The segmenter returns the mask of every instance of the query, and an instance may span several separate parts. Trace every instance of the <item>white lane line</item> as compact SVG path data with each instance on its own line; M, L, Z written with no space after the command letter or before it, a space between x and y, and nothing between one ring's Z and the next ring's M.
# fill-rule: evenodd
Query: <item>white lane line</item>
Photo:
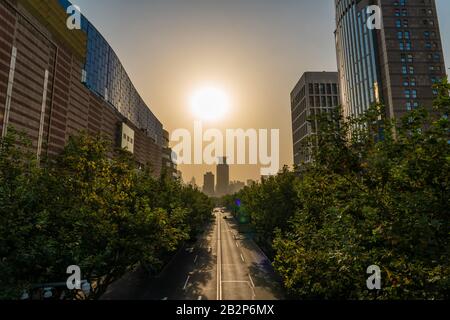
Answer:
M222 300L222 262L221 241L221 217L220 215L218 220L217 218L217 231L218 229L217 238L217 300Z
M241 253L240 255L243 262L245 262L245 260L243 254Z
M238 247L239 249L239 245L237 241L234 243L236 243L236 247Z
M247 276L249 276L250 282L253 288L255 288L255 285L252 278L250 274Z
M202 296L199 296L198 299L199 301L202 300Z
M168 297L165 297L161 300L166 301L168 300Z
M188 276L184 285L183 290L186 290L188 283L190 279L190 276Z
M198 255L196 255L194 259L194 264L195 264L198 258Z

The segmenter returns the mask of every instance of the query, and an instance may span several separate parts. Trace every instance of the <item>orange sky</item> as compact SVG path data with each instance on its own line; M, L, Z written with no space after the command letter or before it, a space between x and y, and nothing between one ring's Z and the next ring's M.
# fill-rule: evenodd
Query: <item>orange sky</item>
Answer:
M189 100L194 91L206 84L222 87L228 94L232 103L232 108L224 120L208 126L224 130L230 128L280 129L280 163L289 165L293 163L292 149L290 103L290 92L304 71L336 71L334 39L334 1L328 0L313 1L301 0L144 0L75 0L83 12L105 37L117 53L136 87L144 99L169 132L179 128L193 129L193 117L189 104ZM230 172L231 180L260 179L260 170L259 166L233 165ZM189 181L194 176L200 186L203 182L203 174L207 171L215 172L215 168L201 165L182 165L184 181ZM450 30L450 23L443 13L450 12L450 0L438 0L441 30ZM443 32L447 63L449 60L449 36Z

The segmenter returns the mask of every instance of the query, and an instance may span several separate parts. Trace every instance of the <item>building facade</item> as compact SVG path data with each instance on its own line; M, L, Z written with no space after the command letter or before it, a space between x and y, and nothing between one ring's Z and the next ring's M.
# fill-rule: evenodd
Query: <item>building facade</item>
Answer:
M324 112L328 112L340 105L339 95L338 76L338 72L305 72L291 93L291 109L293 140L294 164L300 165L311 160L308 144L311 136L315 134L318 127L317 121L314 117Z
M179 173L175 159L176 155L173 152L169 145L169 132L165 130L163 130L163 137L162 158L162 167L165 171L168 176L170 176L175 179L179 179Z
M160 172L162 164L163 127L137 92L114 51L90 22L83 15L81 21L81 29L69 29L66 24L68 16L66 10L72 4L65 0L0 0L0 132L5 135L10 126L26 133L32 142L32 147L38 157L55 155L61 152L70 136L83 131L93 134L101 133L119 147L123 147L134 154L137 164L151 164L156 175Z
M371 104L379 102L384 104L388 118L398 118L411 110L420 106L431 107L434 97L437 93L431 86L445 75L445 67L435 0L335 0L336 14L336 43L338 67L341 92L341 99L345 116L358 116L365 112ZM379 11L375 11L370 6L378 6ZM381 13L377 18L376 12ZM380 22L379 28L375 25Z
M204 175L203 192L204 193L209 196L214 196L215 192L215 177L213 173L212 172L208 172Z
M216 193L217 196L222 196L228 194L229 190L229 183L230 179L229 172L229 166L227 163L227 157L222 157L224 158L220 158L219 165L218 163L216 171L217 170L216 174L217 178Z

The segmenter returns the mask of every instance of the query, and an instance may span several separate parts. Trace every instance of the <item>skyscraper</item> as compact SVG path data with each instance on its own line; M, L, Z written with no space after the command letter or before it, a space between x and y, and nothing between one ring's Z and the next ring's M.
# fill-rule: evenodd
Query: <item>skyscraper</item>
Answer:
M205 194L209 196L213 196L215 192L215 177L213 173L211 172L207 172L204 176L203 191Z
M318 127L317 120L313 121L309 121L311 118L324 112L328 112L339 105L338 72L305 72L291 93L291 110L293 135L294 163L299 166L301 163L310 161L310 155L305 145L309 137L315 133Z
M224 157L219 159L220 160L218 165L217 166L217 178L216 195L218 196L222 196L227 194L229 190L229 166L227 163L227 159L228 158Z
M432 89L432 85L445 75L445 68L436 7L434 0L335 0L336 12L336 40L337 56L342 102L345 116L360 115L372 104L376 102L382 102L386 107L386 113L389 118L398 118L408 111L420 106L431 107L436 92ZM380 28L376 27L377 22L381 22Z

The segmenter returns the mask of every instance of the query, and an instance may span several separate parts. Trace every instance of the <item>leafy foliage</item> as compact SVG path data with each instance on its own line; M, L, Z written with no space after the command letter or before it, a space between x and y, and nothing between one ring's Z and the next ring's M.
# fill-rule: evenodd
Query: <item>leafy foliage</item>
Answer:
M248 212L255 227L267 238L273 238L274 266L292 297L307 299L448 299L450 295L450 187L449 182L450 172L449 83L445 80L435 88L440 92L432 112L422 109L413 110L398 122L384 119L382 106L376 105L364 115L357 118L343 119L340 111L320 117L320 130L315 138L316 144L312 151L314 161L301 167L295 174L285 171L267 181L243 190L225 201L230 206L237 197L243 201L239 209ZM372 265L379 265L382 271L382 290L368 291L366 284L366 269Z
M43 166L38 166L33 155L27 152L26 139L18 137L12 130L0 145L0 298L19 298L22 292L36 284L63 281L67 278L66 270L69 265L80 265L84 278L95 284L91 298L98 298L111 283L139 264L145 265L149 270L158 271L167 257L180 247L183 242L194 236L211 217L212 204L208 198L200 192L168 178L164 172L158 180L152 177L150 169L136 170L132 155L126 152L112 149L108 142L99 136L93 137L85 134L71 138L63 153L54 161L49 161Z

